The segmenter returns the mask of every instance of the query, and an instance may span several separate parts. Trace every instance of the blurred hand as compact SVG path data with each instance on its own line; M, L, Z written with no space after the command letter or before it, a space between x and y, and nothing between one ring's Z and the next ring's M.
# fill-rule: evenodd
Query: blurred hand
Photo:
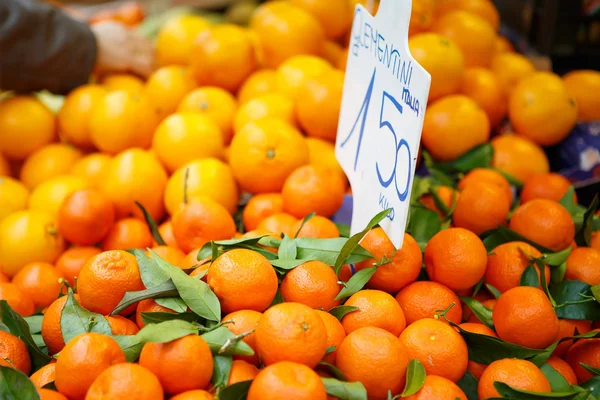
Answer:
M152 43L147 39L120 23L111 21L106 21L93 24L91 28L96 38L97 42L98 51L96 63L97 69L101 72L125 72L129 71L146 77L152 72L154 61L154 51Z

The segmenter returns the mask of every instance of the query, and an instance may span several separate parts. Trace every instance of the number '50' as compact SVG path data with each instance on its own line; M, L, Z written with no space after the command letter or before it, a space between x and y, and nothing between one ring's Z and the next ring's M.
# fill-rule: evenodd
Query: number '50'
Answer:
M383 187L388 188L394 182L395 189L398 197L402 202L406 200L411 182L411 163L412 157L410 147L405 139L401 138L399 139L396 130L390 121L391 118L385 118L395 113L403 114L403 107L394 97L384 90L380 109L379 128L392 135L395 144L394 149L390 148L394 153L394 165L392 170L388 174L381 170L377 161L375 166L378 180ZM358 124L359 126L358 141L354 164L354 169L356 170L362 143L363 136L365 131L365 125L373 92L376 70L374 71L364 99L355 121L348 135L340 144L343 148L355 132ZM401 189L398 184L398 180L397 171L399 154L403 147L408 154L405 172L407 177L405 186ZM387 148L381 148L382 153Z

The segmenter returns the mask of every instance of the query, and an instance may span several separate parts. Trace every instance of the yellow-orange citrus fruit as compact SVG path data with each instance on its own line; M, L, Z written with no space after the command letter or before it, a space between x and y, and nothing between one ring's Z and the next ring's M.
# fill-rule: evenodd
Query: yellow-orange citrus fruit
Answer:
M281 283L280 289L283 299L288 302L297 302L316 309L328 310L340 304L340 300L334 300L342 287L338 283L338 278L332 268L328 265L320 261L316 260L301 264L290 271L286 274Z
M571 186L571 182L563 176L557 173L543 173L534 175L526 180L521 191L521 202L524 203L537 198L549 199L557 202L561 200ZM573 193L574 201L577 202L577 198L576 193Z
M497 337L496 333L491 329L481 323L468 322L460 324L460 328L466 331L474 333L479 334L495 337ZM482 364L469 360L468 364L467 369L475 378L479 380L481 376L487 365Z
M523 137L511 134L497 136L491 141L494 151L492 162L492 166L522 181L524 181L534 174L545 173L549 172L550 168L548 159L542 148L537 145L532 141Z
M600 102L598 96L593 95L600 90L600 72L592 70L576 70L564 75L562 79L568 91L576 100L578 107L578 119L581 121L593 121L600 120Z
M495 361L489 365L483 373L478 384L478 394L480 399L496 398L500 395L494 386L494 382L502 382L514 388L524 390L536 392L551 392L551 387L549 381L538 367L530 361L517 359L510 359L508 358Z
M309 164L320 165L329 169L337 173L345 179L345 174L338 161L335 155L335 145L328 141L313 137L307 137L305 141L308 146L309 154Z
M69 173L72 167L82 156L81 151L71 145L65 144L53 144L43 147L32 154L25 160L20 172L20 179L30 190L42 183L54 177Z
M144 92L159 119L161 120L176 111L179 104L188 94L196 88L196 83L192 74L188 68L176 65L172 65L157 69L147 80Z
M89 120L92 110L107 93L106 89L100 85L94 84L87 84L79 87L68 94L57 116L58 130L59 134L63 139L72 144L81 148L94 148L91 138L89 127Z
M271 69L263 69L256 71L247 78L239 90L237 96L238 102L242 105L255 98L268 93L272 93L277 91L277 87L275 71Z
M327 399L327 395L325 387L316 372L307 366L293 362L283 361L272 364L261 370L252 382L247 396L248 400L260 400L268 398L274 398L294 400L323 400Z
M457 324L462 321L462 309L460 301L457 295L451 290L445 286L436 282L426 281L417 281L404 288L395 296L404 313L408 326L418 320L425 318L432 318L438 313L450 307L453 302L454 304L445 315L447 319Z
M117 74L112 74L103 78L101 82L105 89L109 92L120 91L124 91L128 93L133 96L138 96L142 94L144 89L144 82L138 77L131 74L123 73L115 73Z
M94 381L90 387L86 395L86 400L103 400L108 398L121 399L158 399L163 397L163 389L157 377L147 369L137 364L127 363L119 363L108 368L101 373Z
M494 248L488 256L487 266L484 279L484 282L492 286L503 293L512 288L519 286L521 277L526 268L531 265L535 266L530 257L536 258L541 257L541 253L534 247L525 242L515 241L502 244ZM549 282L550 274L549 266L545 266L545 273L546 281ZM539 270L536 269L539 279Z
M566 262L566 268L565 279L582 281L592 286L600 284L600 274L596 267L600 261L600 250L587 247L578 247L573 249Z
M459 190L463 190L472 184L476 184L482 182L492 184L500 188L504 193L509 203L512 204L513 198L511 186L507 179L500 173L492 169L486 168L475 168L467 173L458 183Z
M568 384L573 385L577 385L578 381L574 371L567 362L562 359L555 356L551 356L546 362L554 369L564 377Z
M12 283L26 296L32 300L36 309L48 307L51 303L59 297L62 284L62 277L59 271L51 264L43 262L36 262L25 265L13 278Z
M42 319L41 332L44 343L47 345L49 354L52 355L59 353L64 348L65 344L62 333L61 326L61 318L64 307L68 299L68 296L62 296L53 302L46 310ZM76 301L79 302L80 298L78 294L74 295Z
M264 193L253 196L248 202L244 208L243 213L243 217L244 225L247 231L251 231L257 229L260 222L271 215L279 213L283 211L283 200L280 193Z
M103 251L114 250L120 250L143 249L152 246L153 242L152 235L145 221L135 218L122 218L124 219L117 220L101 243L101 247Z
M72 175L77 176L86 180L91 188L99 188L102 179L110 160L112 159L111 156L103 153L92 153L87 155L75 162L71 168L70 173Z
M22 316L25 317L32 315L35 310L34 304L30 297L20 290L18 286L14 283L1 282L0 285L0 300L5 300L13 310Z
M434 20L435 15L435 11L437 4L437 0L415 0L412 5L411 16L409 26L409 38L419 33L424 32L429 30Z
M0 331L0 357L3 361L8 360L14 368L28 375L31 368L31 363L26 345L23 341L16 336L8 332Z
M582 366L581 363L589 365L595 368L600 368L600 339L586 339L584 340L580 340L572 346L568 351L565 359L574 371L579 382L584 382L593 377L592 373Z
M564 337L573 336L581 334L585 334L591 331L591 322L586 320L559 319L559 329L555 341L558 341ZM564 359L568 350L573 344L573 340L565 340L558 345L552 354L556 356Z
M252 121L259 121L268 118L275 118L288 123L293 126L296 126L296 119L294 111L294 102L288 97L279 93L266 93L255 98L242 105L234 117L234 130L236 135L240 133L242 129Z
M8 176L0 176L0 221L12 213L23 210L27 207L29 195L28 189L19 181Z
M497 31L500 24L500 16L493 2L488 0L441 0L437 2L435 11L438 17L452 11L459 10L463 10L479 16L484 19Z
M159 67L173 64L185 66L189 64L189 58L193 51L196 38L199 33L211 26L207 20L197 15L187 14L188 15L179 16L169 19L163 26L159 32L156 43L156 63Z
M87 182L81 178L69 175L59 175L39 185L32 191L28 201L30 210L39 210L48 212L54 215L58 215L60 207L65 199L70 195L76 191L89 188Z
M467 398L464 392L453 382L443 377L435 375L427 375L424 384L419 391L412 395L405 398L408 400L440 400L445 399L462 400L466 400Z
M508 217L511 204L505 195L506 192L499 186L492 183L484 182L474 182L464 188L457 202L452 218L454 226L467 229L476 234L480 234L504 224Z
M508 104L508 99L501 83L493 72L485 68L478 67L467 69L463 77L460 91L477 102L487 115L490 122L491 126L495 127L504 119L507 114Z
M350 3L346 0L332 0L327 2L323 2L318 0L292 0L291 3L300 7L307 11L317 19L321 25L327 38L332 39L337 39L343 36L350 29L353 17L353 10Z
M346 333L343 326L337 318L331 314L327 312L321 310L317 310L317 312L323 321L325 325L327 333L327 347L334 347L337 349L325 355L324 361L329 363L335 366L336 352L344 338L346 337Z
M536 72L535 66L533 64L529 59L519 53L511 52L506 52L495 55L491 62L490 69L495 75L504 88L507 93L511 93L520 81Z
M227 321L230 322L224 325L235 335L244 334L255 330L262 315L262 313L252 310L240 310L223 316L222 321ZM256 350L255 333L250 333L242 339L246 344L252 348L255 353L256 354L248 356L234 355L234 359L238 360L243 360L253 365L259 365L259 359Z
M276 71L275 76L278 92L294 100L297 99L299 91L306 82L311 79L317 78L331 70L332 66L325 59L311 55L298 55L288 59L279 66Z
M352 295L346 302L345 305L355 307L359 309L345 315L341 321L345 331L348 334L360 328L369 326L383 329L397 336L406 328L406 322L403 311L397 301L390 294L377 290L362 290Z

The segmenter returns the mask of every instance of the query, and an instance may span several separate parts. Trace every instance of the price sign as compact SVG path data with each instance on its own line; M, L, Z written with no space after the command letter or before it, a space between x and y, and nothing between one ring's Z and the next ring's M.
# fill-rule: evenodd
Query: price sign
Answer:
M375 18L363 6L357 5L354 15L336 144L336 156L350 181L353 193L353 212L351 230L353 234L363 229L374 215L385 209L391 208L391 212L381 225L384 230L397 248L402 246L424 117L431 77L411 56L408 47L408 30L411 11L411 0L382 0Z

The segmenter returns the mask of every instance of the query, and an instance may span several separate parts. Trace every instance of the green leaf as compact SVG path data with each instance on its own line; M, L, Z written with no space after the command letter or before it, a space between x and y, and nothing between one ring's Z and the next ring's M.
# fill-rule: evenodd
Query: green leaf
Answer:
M600 368L599 368L580 362L579 364L588 371L595 376L599 376L600 374Z
M37 333L39 334L35 334L31 335L34 342L43 353L47 353L47 347L45 343L41 334L42 333Z
M372 277L376 271L377 267L370 267L361 270L354 274L349 280L346 284L341 290L335 298L336 301L349 297L355 293L361 290Z
M565 263L572 251L572 247L569 247L564 250L559 252L546 254L543 254L542 258L541 258L544 263L554 267L559 266L564 263Z
M599 301L600 303L600 285L595 285L590 288L592 294L598 303Z
M149 289L157 286L169 280L169 273L168 269L164 268L159 264L157 259L159 256L152 250L153 258L151 258L142 251L134 248L133 253L136 258L139 268L142 281L145 287Z
M491 165L493 154L493 148L490 143L485 143L470 150L455 160L449 163L449 164L454 170L465 173L476 168L489 168Z
M472 298L467 297L463 296L458 297L470 308L473 313L483 324L492 329L494 329L494 326L492 318L492 311L484 306L478 301Z
M348 238L350 235L350 226L346 224L342 223L336 223L336 225L340 234L340 237Z
M218 396L219 400L245 400L250 387L252 381L242 381L244 382L239 382L232 385L226 387L220 392Z
M551 269L551 281L554 285L555 284L562 282L566 273L566 262L565 262L556 267L552 268Z
M536 288L540 287L539 286L539 281L536 268L532 265L529 265L524 271L521 276L520 281L520 286L528 286Z
M24 317L24 319L27 323L29 326L30 333L35 334L40 333L41 331L41 326L44 315L33 315L28 317Z
M486 287L494 297L496 299L497 299L501 296L501 292L493 286L489 284L485 284Z
M590 285L584 282L572 280L567 280L551 286L550 291L556 303L555 311L558 317L562 319L591 320L600 320L600 304L593 298Z
M178 296L177 290L172 281L169 280L155 287L139 291L131 292L126 292L123 298L115 308L109 315L117 315L130 306L139 302L139 301L151 298L161 298Z
M293 239L291 239L288 235L284 235L282 240L278 251L278 255L280 260L295 260L297 254L297 250L296 245Z
M40 400L40 397L35 386L23 372L6 366L0 366L0 399L5 400Z
M237 340L222 353L219 353L228 340L232 340L235 339L235 335L225 327L222 326L218 328L203 334L201 336L208 344L213 354L230 355L254 355L253 349L242 340Z
M573 216L578 213L582 211L575 201L575 188L571 185L563 196L559 201L560 204L567 209L568 212Z
M328 370L329 373L335 378L342 381L347 381L347 379L341 370L340 370L335 366L331 364L322 361L318 364Z
M478 381L471 373L467 371L463 377L457 382L457 384L465 394L469 400L479 400L477 391L478 387Z
M294 238L297 238L304 225L317 214L315 212L311 212L313 213L308 214L303 220L300 226L296 232L294 236Z
M341 320L346 314L359 310L359 308L354 306L352 306L341 305L333 308L328 311L331 315L335 316L337 319L341 321Z
M213 358L213 374L211 380L214 388L221 388L227 386L232 365L233 360L231 356L215 355Z
M424 162L431 176L433 182L441 185L453 187L455 185L455 181L451 176L452 172L452 168L448 164L440 163L435 164L431 156L427 151L423 151L422 154Z
M358 382L343 382L333 378L322 378L321 379L326 389L326 393L337 398L340 400L367 400L367 393L362 383Z
M568 392L572 389L570 385L563 376L559 372L546 362L540 368L550 383L553 392Z
M187 310L187 306L185 302L179 297L173 297L169 298L165 298L157 299L154 301L159 305L172 310L177 313L182 313Z
M412 207L409 211L410 219L406 231L412 235L419 245L423 252L429 240L442 229L442 223L437 213L426 208L420 207Z
M117 342L124 353L128 362L133 362L138 359L144 344L144 343L139 340L136 335L117 335L112 338Z
M167 321L174 320L181 320L189 322L197 322L199 317L195 313L189 312L180 313L158 312L142 312L141 314L142 320L145 325L150 324L156 324Z
M274 260L270 260L270 263L275 267L282 270L290 270L306 262L310 261L312 260L302 259L278 259Z
M141 210L154 240L157 244L165 247L166 243L161 236L157 225L153 218L143 206L142 204L136 201L135 203L137 207Z
M538 354L533 357L529 358L529 362L530 361L538 366L543 365L552 354L558 345L563 342L567 340L582 340L600 337L600 331L592 331L585 334L579 334L571 336L563 337L558 341L552 344L545 349L544 349L542 353Z
M584 389L589 390L594 394L596 399L597 399L600 392L600 376L595 376L585 381L587 382L580 383L579 386Z
M364 229L344 241L343 247L340 250L333 264L327 264L333 265L336 275L339 275L342 266L347 263L352 264L357 262L355 261L351 261L351 254L358 248L360 248L359 243L364 237L365 235L385 218L387 217L391 210L392 209L386 209L372 218ZM367 258L371 258L370 254L366 252L370 256Z
M524 185L524 183L520 180L512 175L511 175L500 169L496 168L490 168L493 170L499 173L507 179L507 180L511 185L516 187L517 189L521 189Z
M166 343L191 334L198 334L199 330L193 323L181 320L171 320L155 324L150 324L145 326L134 336L142 343Z
M69 288L68 293L68 297L61 314L60 323L62 335L65 344L69 342L75 337L83 333L94 332L112 336L112 331L105 317L100 314L91 312L81 307L75 298L71 289Z
M320 239L310 238L297 238L295 241L297 248L297 258L305 260L319 260L331 266L336 265L336 260L342 251L347 242L353 239L339 238ZM357 246L350 254L346 262L349 263L356 263L373 257L372 255L361 246Z
M549 290L548 283L546 279L546 275L545 271L546 265L539 259L534 258L533 261L536 267L539 274L541 288L547 296L553 307L555 307L556 303L552 295Z
M16 312L12 309L6 300L0 300L0 321L8 328L9 332L20 339L26 344L32 363L32 372L37 370L51 361L51 357L41 351L37 344L34 341L31 335L27 322Z
M443 200L441 198L438 193L438 192L437 188L430 188L429 193L432 197L436 208L447 218L450 214L450 210Z
M262 236L247 238L240 238L217 241L207 242L201 249L198 253L197 258L199 261L213 256L213 248L215 248L221 252L223 252L237 248L250 248L257 245L261 240L267 238L267 235L262 235ZM278 246L268 246L271 247L279 247Z
M552 253L551 250L532 241L528 239L516 232L505 226L500 225L497 228L486 233L483 242L486 248L486 250L491 251L496 247L500 245L508 242L517 241L522 241L527 243L531 245L543 253Z
M412 395L418 392L423 386L425 382L426 376L426 372L423 366L420 361L414 359L409 362L407 369L406 376L406 384L403 392L401 397L407 397Z
M181 269L175 267L171 269L171 278L181 297L191 310L200 316L208 320L218 322L221 318L221 308L220 303L217 297L210 288L204 281L195 279L185 274Z
M549 393L545 392L543 393L539 393L528 391L512 388L508 385L502 382L494 382L494 386L503 398L508 399L517 399L521 400L538 399L555 399L573 400L577 398L580 394L571 392L561 393L557 392Z
M591 236L593 228L593 221L596 211L600 205L600 198L597 194L593 200L589 207L585 212L583 216L582 224L580 228L575 235L575 239L576 243L580 246L591 246Z

